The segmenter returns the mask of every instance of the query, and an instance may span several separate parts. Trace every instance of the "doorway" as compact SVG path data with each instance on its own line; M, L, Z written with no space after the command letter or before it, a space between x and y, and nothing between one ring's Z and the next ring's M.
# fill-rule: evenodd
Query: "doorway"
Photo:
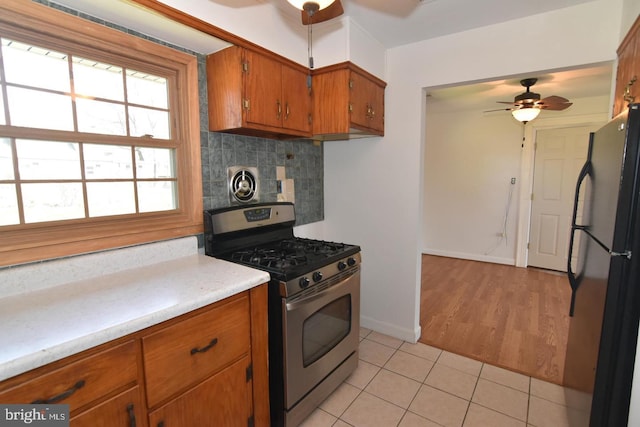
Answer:
M567 272L567 262L568 246L574 201L575 186L579 172L585 161L588 149L589 133L598 129L599 125L586 125L571 127L539 130L536 134L533 183L532 188L528 256L528 266L563 272Z

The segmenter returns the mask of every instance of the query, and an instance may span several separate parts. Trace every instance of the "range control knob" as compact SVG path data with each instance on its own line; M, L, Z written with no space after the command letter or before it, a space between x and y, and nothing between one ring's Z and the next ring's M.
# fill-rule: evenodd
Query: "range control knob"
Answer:
M355 258L351 257L349 259L348 257L347 263L349 266L353 266L356 265L357 262Z
M310 280L306 277L302 277L299 281L299 287L302 289L304 289L308 287L310 283Z
M313 273L313 279L315 282L319 282L323 277L322 273L319 271L317 271Z
M343 261L339 261L337 265L337 267L339 271L343 271L347 266L347 264Z

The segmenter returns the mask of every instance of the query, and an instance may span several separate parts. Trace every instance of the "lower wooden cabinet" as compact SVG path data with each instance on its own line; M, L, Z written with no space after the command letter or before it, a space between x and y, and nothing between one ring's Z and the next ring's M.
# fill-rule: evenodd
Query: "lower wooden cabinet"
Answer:
M269 426L267 331L267 289L266 284L122 338L0 382L0 403L52 403L70 404L70 427L146 427Z
M146 426L146 413L143 399L140 387L136 386L113 397L104 402L97 405L75 417L71 418L70 423L70 427L141 427Z
M246 380L246 374L251 365L250 357L245 357L224 369L187 392L149 414L150 427L182 427L186 426L215 427L221 426L230 427L246 427L253 424L251 379Z

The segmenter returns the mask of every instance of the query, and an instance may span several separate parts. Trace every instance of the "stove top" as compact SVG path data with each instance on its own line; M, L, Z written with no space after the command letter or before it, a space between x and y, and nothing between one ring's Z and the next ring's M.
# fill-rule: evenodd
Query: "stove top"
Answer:
M275 278L286 281L292 278L315 270L325 265L336 262L343 258L355 254L361 250L358 246L339 243L293 237L255 246L238 249L218 256L224 259L267 271Z

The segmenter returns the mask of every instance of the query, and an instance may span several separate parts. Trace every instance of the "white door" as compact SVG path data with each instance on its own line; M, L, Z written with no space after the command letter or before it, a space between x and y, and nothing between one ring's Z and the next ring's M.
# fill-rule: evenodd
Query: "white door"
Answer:
M548 269L567 272L568 246L576 183L578 175L586 159L588 149L589 133L598 129L599 126L588 126L543 130L537 131L535 159L528 258L528 265Z

